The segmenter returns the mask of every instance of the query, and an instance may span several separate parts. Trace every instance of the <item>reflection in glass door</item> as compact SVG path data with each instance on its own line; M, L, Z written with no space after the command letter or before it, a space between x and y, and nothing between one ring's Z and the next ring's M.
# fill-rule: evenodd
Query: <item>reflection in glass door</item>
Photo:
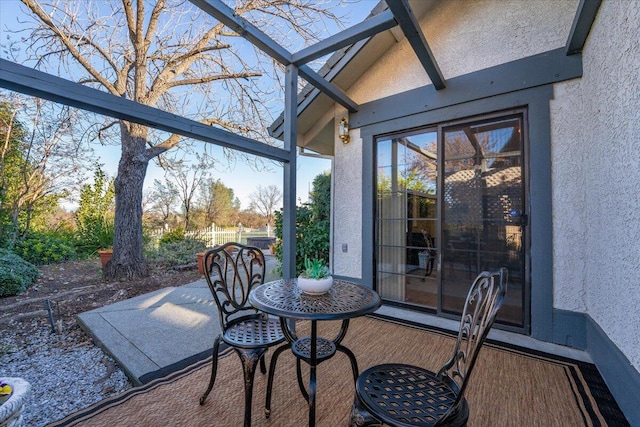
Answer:
M504 265L509 271L509 286L507 299L497 318L504 323L524 327L524 301L523 272L524 267L523 230L526 223L522 166L523 141L522 136L522 119L519 115L471 123L467 123L443 128L443 191L441 219L442 233L441 310L447 313L460 313L471 280L481 271L496 269Z
M437 132L433 130L391 139L379 140L377 146L377 194L377 211L378 215L377 228L377 257L378 261L377 276L378 290L385 298L436 309L438 284L437 280L436 239L437 225L436 221L437 189L436 175L437 165Z
M519 113L454 124L443 124L437 127L377 140L377 163L376 280L377 290L385 300L424 308L448 317L459 315L470 283L480 271L506 266L509 271L509 288L506 302L498 316L498 322L525 329L528 323L527 293L525 275L525 233L527 222L523 173L523 114Z

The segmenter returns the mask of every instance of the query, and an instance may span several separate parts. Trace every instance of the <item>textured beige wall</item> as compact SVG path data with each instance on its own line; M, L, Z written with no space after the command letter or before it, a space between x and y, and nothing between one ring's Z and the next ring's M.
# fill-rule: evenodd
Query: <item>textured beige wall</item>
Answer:
M552 126L554 253L554 301L555 307L588 313L629 359L635 368L640 371L640 250L640 3L626 0L604 0L583 51L583 79L557 85L552 103Z
M421 27L445 79L450 78L561 47L565 45L576 9L579 0L525 1L498 1L458 0L440 3L421 20ZM349 95L357 102L362 103L430 84L430 80L405 38L386 54L349 91Z
M362 146L359 129L350 131L351 140L350 144L344 144L336 135L335 148L335 157L333 167L333 183L334 187L332 205L332 250L333 256L332 269L334 274L358 278L362 277ZM336 108L335 115L335 123L339 122L341 118L347 117L346 111L341 108ZM347 244L347 252L343 252L342 244Z
M497 0L488 1L466 0L457 0L453 2L440 2L420 23L445 78L450 78L538 53L564 46L577 5L578 0L526 1L516 0L508 2ZM335 273L361 278L362 206L362 148L357 129L352 134L352 142L345 146L335 135L334 182L332 256L332 267ZM359 104L429 84L428 77L407 41L403 40L398 43L373 66L347 93ZM336 122L345 115L344 110L336 106ZM342 253L342 243L348 243L348 253Z
M638 1L604 0L583 52L584 78L555 85L554 98L551 102L554 259L554 307L587 313L596 321L636 368L640 370L640 225L640 10ZM444 75L448 78L564 46L578 1L460 1L442 2L421 24ZM360 139L356 138L346 147L336 138L335 176L347 174L336 180L334 190L334 266L339 269L336 273L360 277L359 253L352 251L361 240L361 181L358 175L362 171ZM428 79L407 43L403 41L381 59L348 93L361 103L428 84ZM341 253L340 244L347 241L350 251L346 254Z

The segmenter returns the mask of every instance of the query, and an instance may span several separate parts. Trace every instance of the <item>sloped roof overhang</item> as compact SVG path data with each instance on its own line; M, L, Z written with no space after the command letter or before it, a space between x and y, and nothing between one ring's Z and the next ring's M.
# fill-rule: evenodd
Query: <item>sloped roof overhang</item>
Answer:
M318 73L336 85L347 90L394 44L402 39L403 35L395 28L360 41L333 54ZM298 144L325 155L333 155L333 145L334 123L327 113L335 105L331 100L311 85L306 85L298 95L298 130L305 139ZM561 51L566 56L576 55L581 53L600 6L602 0L580 0L573 21L565 46ZM425 40L424 44L408 39L433 82L427 89L443 89L444 77L440 83L438 76L440 72ZM393 13L400 22L423 17L434 6L435 2L414 0L410 1L413 12L410 17L403 16L403 10L397 10L397 4L403 2L389 1ZM276 138L282 138L284 115L280 115L269 128L270 134ZM379 14L387 9L387 5L382 0L372 12L372 15ZM537 57L547 56L558 62L558 52L552 51ZM575 69L575 61L570 61L566 68ZM411 34L411 29L403 29L404 34ZM453 88L449 88L455 93L460 92ZM436 68L429 72L429 67ZM420 35L412 36L419 39ZM454 79L464 81L469 79ZM428 58L432 58L432 64Z
M404 39L406 31L419 40L424 41L423 45L416 43L414 49L420 58L419 51L428 52L428 58L421 59L425 69L434 80L441 80L444 88L444 79L417 23L437 2L433 0L388 1L395 7L391 10L383 0L378 3L364 22L370 21L381 15L393 14L396 21L400 20L396 13L405 21L411 21L402 28L395 26L371 36L360 40L349 46L339 47L318 72L324 78L337 86L347 90L389 49L396 43ZM315 125L324 136L315 140L299 141L298 145L329 155L333 154L332 150L325 144L317 141L333 140L333 126L317 126L327 110L333 106L334 102L313 85L307 84L298 95L298 132L304 136ZM270 135L279 139L283 138L284 112L272 124L269 128Z
M373 10L366 24L360 24L296 53L292 54L245 20L234 15L232 10L220 0L189 0L194 4L223 22L280 62L299 66L300 74L310 82L297 97L297 117L300 123L297 131L304 134L336 101L350 111L358 110L357 104L348 98L345 92L386 50L403 37L394 24L398 20L402 28L412 41L412 45L433 81L438 81L439 69L420 31L416 18L424 15L434 4L435 0L412 0L409 7L409 0L387 0L391 6L391 16L387 11L388 7L384 1L380 1ZM92 104L86 100L91 97L110 98L108 94L95 90L88 97L81 93L63 93L72 86L64 84L65 80L21 66L4 59L0 61L0 86L9 89L134 122L145 124L193 138L226 146L277 160L286 161L280 149L274 147L254 149L254 145L267 145L192 121L151 107L135 109L124 99ZM580 0L565 48L567 56L581 52L602 0ZM333 54L322 69L317 73L301 63L337 49L341 49ZM271 135L283 139L284 129L284 113L269 128ZM174 126L168 126L154 116L172 116ZM28 76L30 83L20 81Z

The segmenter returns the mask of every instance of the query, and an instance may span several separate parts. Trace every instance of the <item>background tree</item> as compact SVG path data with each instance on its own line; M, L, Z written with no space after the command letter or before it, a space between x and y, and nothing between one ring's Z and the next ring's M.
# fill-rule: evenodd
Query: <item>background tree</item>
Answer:
M206 179L208 174L207 165L202 161L193 165L189 165L181 160L169 163L167 167L168 173L174 180L178 193L178 197L181 203L183 219L183 226L184 230L189 230L191 217L190 218L195 195L202 182Z
M0 213L4 220L0 220L0 234L9 229L13 230L8 240L12 246L18 235L25 236L32 228L34 222L43 229L49 212L55 210L60 199L68 194L69 189L77 186L82 179L82 172L84 168L83 150L78 149L79 143L74 134L72 109L36 98L0 93L0 132L2 139L0 146Z
M93 184L86 184L81 188L79 208L75 212L77 240L77 246L81 253L89 254L94 253L98 250L111 247L113 243L115 190L114 185L114 179L107 176L98 163L95 167Z
M200 187L200 203L204 213L204 219L207 225L214 223L221 225L233 225L237 223L237 214L240 208L240 203L238 198L234 196L234 190L225 186L221 179L206 178Z
M249 196L250 202L250 210L254 210L261 214L265 217L268 224L272 226L274 217L273 219L274 210L279 207L282 200L282 191L275 185L271 185L266 187L258 186L255 192L254 192Z
M274 62L261 56L248 56L253 50L239 50L246 44L238 43L235 48L230 41L239 36L206 16L197 8L182 0L159 0L151 3L144 0L97 2L22 0L36 19L28 32L30 58L18 62L32 63L39 68L63 68L77 81L137 102L190 116L207 123L267 141L266 124L273 118L267 113L273 88L255 83L252 78L268 72L275 73ZM182 139L179 135L159 136L144 126L119 120L115 127L119 132L121 155L115 185L116 204L114 254L104 273L107 279L148 275L148 265L143 255L142 206L143 185L148 162L178 145ZM237 0L234 6L235 14L249 16L258 27L271 32L275 39L293 41L292 34L299 34L298 49L307 40L316 39L327 18L338 23L338 18L327 10L328 6L300 0L281 0L272 2ZM111 121L100 126L101 135L114 128ZM228 97L219 96L220 85L224 86Z
M238 212L238 216L237 221L243 224L243 226L250 228L259 228L263 227L266 223L266 217L252 210L246 209Z
M26 132L17 118L17 111L10 103L4 102L0 104L0 135L1 139L0 154L0 246L11 246L15 240L18 226L18 224L14 222L12 212L13 203L11 198L14 191L12 188L19 179L18 164L24 161L22 153L17 148Z
M165 180L164 182L154 179L153 188L151 192L152 206L152 211L160 214L161 220L161 226L164 227L168 226L169 222L169 218L174 211L177 202L179 198L180 193L176 185L171 180Z

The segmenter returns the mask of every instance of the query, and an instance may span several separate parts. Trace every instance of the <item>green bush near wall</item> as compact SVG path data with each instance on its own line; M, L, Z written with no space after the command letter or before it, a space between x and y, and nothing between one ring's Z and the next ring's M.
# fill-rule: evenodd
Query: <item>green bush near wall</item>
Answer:
M198 239L187 238L163 243L156 249L148 249L145 253L145 257L150 264L169 268L171 267L187 265L196 263L196 259L197 253L205 251L206 247L204 242Z
M296 274L299 275L304 269L304 259L320 259L328 266L329 262L330 223L331 189L331 174L325 173L315 177L309 202L296 207ZM277 242L274 248L274 255L282 266L282 229L283 223L282 212L275 211L275 231ZM278 272L282 274L281 267Z

